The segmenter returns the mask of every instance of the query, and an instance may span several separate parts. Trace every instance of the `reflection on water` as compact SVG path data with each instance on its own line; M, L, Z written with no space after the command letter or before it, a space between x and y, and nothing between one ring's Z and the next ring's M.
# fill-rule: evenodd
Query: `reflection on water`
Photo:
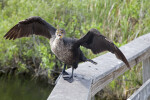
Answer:
M50 90L50 87L40 84L38 84L34 81L22 79L16 78L6 79L6 77L4 78L0 78L0 100L46 100L50 93L53 87L52 86Z

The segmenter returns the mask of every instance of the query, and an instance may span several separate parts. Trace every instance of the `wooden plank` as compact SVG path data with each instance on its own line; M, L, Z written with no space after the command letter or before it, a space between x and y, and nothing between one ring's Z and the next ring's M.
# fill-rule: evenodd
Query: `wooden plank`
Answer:
M54 87L53 92L52 92L47 100L88 100L88 98L92 98L88 96L90 96L90 92L91 82L93 82L89 79L83 79L82 76L80 77L74 77L74 82L72 83L68 83L67 81L63 80L62 76L57 83L58 84Z
M127 71L125 70L128 70L126 66L124 65L119 65L120 67L119 68L114 70L115 71L110 72L107 74L101 74L104 76L98 76L101 77L100 79L95 81L96 82L93 82L91 90L92 93L90 94L93 96L99 91L103 88L113 80L125 72ZM146 58L150 56L150 50L148 50L148 51L144 53L141 55L140 55L134 59L131 59L129 62L131 66L132 67Z
M61 78L60 79L52 92L49 97L48 100L62 100L64 97L65 99L64 100L90 100L94 95L108 84L114 79L121 75L122 74L128 69L123 62L117 59L114 54L108 53L93 59L95 61L99 64L95 65L94 65L88 62L80 64L78 68L76 69L74 75L78 77L73 78L75 79L73 83L68 83ZM127 58L131 66L132 67L138 63L149 57L150 57L150 34L146 34L136 39L125 45L120 48ZM71 69L66 70L70 73L71 71ZM81 95L82 93L82 97Z
M149 78L150 80L150 58L145 59L142 63L143 63L143 83L147 81Z
M150 79L148 80L135 92L126 100L150 100L148 99L150 95Z

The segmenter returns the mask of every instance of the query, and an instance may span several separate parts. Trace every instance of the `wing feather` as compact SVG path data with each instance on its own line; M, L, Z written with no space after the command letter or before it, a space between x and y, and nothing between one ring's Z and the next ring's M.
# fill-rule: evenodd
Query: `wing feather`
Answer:
M55 34L56 29L51 25L49 24L44 20L42 18L38 17L34 16L36 17L31 17L25 20L21 21L13 27L6 33L4 37L7 39L11 39L9 40L13 39L14 41L14 39L23 37L27 37L33 34L38 35L44 36L45 37L49 39L50 39L52 35L56 35Z
M130 67L130 66L126 58L122 52L120 50L113 42L109 40L104 36L102 34L101 35L99 31L95 29L91 29L87 34L76 42L74 46L77 47L81 46L80 45L89 49L91 49L91 51L95 54L102 53L100 52L106 51L110 51L110 52L115 54L117 58L121 60L126 64L129 69Z

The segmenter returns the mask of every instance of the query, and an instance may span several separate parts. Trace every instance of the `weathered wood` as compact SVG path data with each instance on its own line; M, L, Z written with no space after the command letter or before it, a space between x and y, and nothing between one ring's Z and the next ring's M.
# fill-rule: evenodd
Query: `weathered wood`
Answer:
M108 84L113 80L122 74L128 69L123 62L117 59L114 54L108 53L93 59L95 61L99 64L95 65L94 65L88 62L80 64L78 68L76 69L74 74L75 74L74 81L73 83L69 83L65 81L61 78L60 79L52 92L49 97L48 100L90 100L94 95ZM138 63L149 57L150 57L150 34L146 34L146 35L140 37L123 46L120 48L121 50L125 55L129 62L131 67L132 67ZM71 72L71 68L66 71Z
M132 96L131 96L126 100L149 100L150 92L150 79L146 81L137 91L132 94Z
M87 99L91 97L88 96L90 96L90 92L91 82L93 82L89 79L83 79L80 77L78 77L74 78L74 82L73 83L69 83L66 81L62 79L64 78L60 77L59 82L58 80L57 84L53 90L53 91L47 100L89 100Z
M91 95L93 96L99 91L112 81L112 80L116 78L122 74L127 70L128 70L126 66L122 62L115 58L115 56L109 53L104 55L94 59L100 61L97 67L97 68L99 71L98 75L95 75L91 89ZM120 48L123 52L127 58L129 62L131 67L142 61L150 56L150 34L147 34L147 35L137 38L139 39L134 40L131 42ZM98 67L99 66L101 67Z
M143 63L143 83L145 83L149 78L150 80L150 58L145 59L142 63Z

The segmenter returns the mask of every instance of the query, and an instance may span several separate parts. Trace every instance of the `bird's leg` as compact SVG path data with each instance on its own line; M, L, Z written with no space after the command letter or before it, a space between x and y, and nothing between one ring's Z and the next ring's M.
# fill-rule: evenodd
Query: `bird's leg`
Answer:
M72 72L71 76L63 76L64 80L68 81L70 83L74 82L73 81L73 76L74 68L72 66Z
M59 79L60 79L61 75L64 77L66 77L70 75L65 71L66 67L66 65L65 63L62 71L60 75L55 82L56 85Z
M86 61L88 61L96 65L98 63L90 59L86 59Z
M62 75L70 75L64 70L66 69L66 65L65 63L62 71Z

